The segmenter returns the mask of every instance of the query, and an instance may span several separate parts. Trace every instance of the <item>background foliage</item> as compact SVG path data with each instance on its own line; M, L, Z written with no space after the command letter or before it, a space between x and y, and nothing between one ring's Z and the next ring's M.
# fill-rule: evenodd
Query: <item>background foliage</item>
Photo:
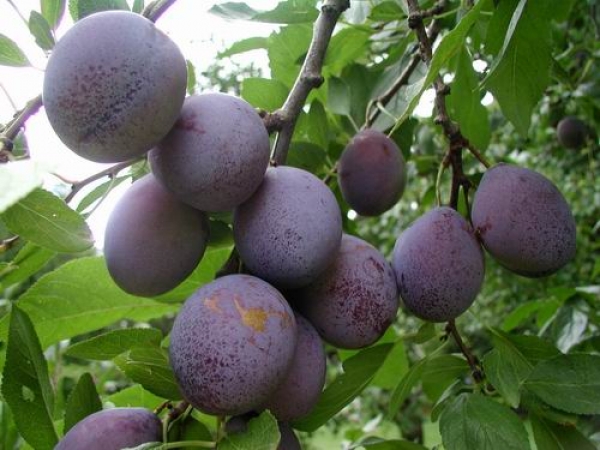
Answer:
M525 279L510 273L488 258L484 288L473 307L456 322L480 367L477 375L442 325L426 324L400 310L397 321L376 345L355 353L328 348L330 362L327 388L311 416L294 423L305 449L342 448L393 449L594 449L600 445L600 295L598 145L596 126L600 119L599 14L596 0L479 0L421 1L421 9L435 12L424 19L439 34L429 68L420 61L415 33L409 27L407 4L402 0L352 1L329 45L323 70L324 84L310 93L297 123L287 162L328 178L344 212L344 230L370 241L388 257L398 235L413 220L436 205L436 179L448 142L434 116L412 115L417 103L426 101L438 72L452 89L446 98L449 116L459 124L465 137L492 162L512 162L538 171L554 181L570 203L578 227L577 258L557 274L543 279ZM181 399L167 360L168 331L179 306L199 286L211 280L227 259L232 245L229 216L212 217L211 245L197 270L173 292L148 300L120 292L110 278L85 220L113 188L148 171L144 161L89 181L85 195L73 196L78 184L50 192L40 187L46 171L23 150L25 135L18 135L10 152L6 140L1 155L11 161L0 165L0 365L3 369L0 409L0 448L52 448L57 439L76 422L104 405L157 407ZM257 11L242 3L225 3L211 7L212 13L226 18L282 24L270 37L251 37L224 49L208 68L195 68L189 63L189 93L212 88L240 95L257 108L271 113L282 106L294 85L312 36L312 26L319 13L315 0L285 0L270 11ZM356 217L343 202L333 173L336 161L347 142L364 123L392 134L408 160L409 182L402 201L379 218ZM29 17L29 28L41 48L50 52L56 40L54 31L65 13L77 19L101 9L130 9L126 1L42 0ZM218 448L274 448L278 434L272 416L263 414L242 438L226 438ZM216 421L196 411L172 425L172 440L214 440ZM577 116L590 127L590 138L581 150L564 149L557 141L555 126L566 115ZM222 63L235 54L262 48L268 54L270 75L254 67L239 67L224 75ZM0 34L0 65L28 66L27 57L9 37ZM476 184L486 168L465 151L465 173ZM449 196L450 176L446 172L438 186L443 199ZM145 2L136 0L131 7L141 13ZM466 214L464 199L458 209Z

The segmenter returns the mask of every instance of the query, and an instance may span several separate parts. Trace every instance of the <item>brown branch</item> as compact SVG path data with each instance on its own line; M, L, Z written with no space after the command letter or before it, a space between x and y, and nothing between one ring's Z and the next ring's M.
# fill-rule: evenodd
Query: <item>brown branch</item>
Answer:
M336 24L342 12L349 8L349 0L325 0L314 26L312 40L305 59L297 79L282 108L274 113L282 123L276 140L273 158L276 164L284 164L286 160L296 123L308 96L311 90L320 86L324 82L321 72L329 42Z
M16 139L21 128L25 125L26 121L38 112L42 105L42 96L41 94L36 97L28 101L24 108L16 113L11 122L2 130L1 134L2 142L0 142L0 150L12 150L12 142Z
M156 22L177 0L155 0L155 1L146 6L142 12L142 15L147 18L153 22Z
M447 323L446 328L446 334L451 335L459 348L461 352L465 357L470 368L471 368L473 379L478 383L482 382L484 378L483 371L478 359L472 352L469 347L466 346L456 326L454 318Z
M69 203L79 191L89 184L104 177L114 178L119 172L127 168L136 162L141 160L144 158L137 158L122 162L117 164L99 172L85 179L78 182L72 184L71 190L69 194L65 197L65 202Z

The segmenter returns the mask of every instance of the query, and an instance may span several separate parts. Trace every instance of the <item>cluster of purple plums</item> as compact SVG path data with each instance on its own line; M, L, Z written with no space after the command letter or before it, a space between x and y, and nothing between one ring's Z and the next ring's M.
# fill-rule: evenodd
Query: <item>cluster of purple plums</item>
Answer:
M280 448L300 448L288 422L307 416L319 399L325 382L326 358L322 340L338 348L359 349L375 343L395 319L400 297L406 309L426 321L443 322L456 318L472 304L485 278L482 246L505 267L521 275L536 277L555 272L573 257L575 250L575 224L564 198L550 181L533 171L509 165L497 165L486 172L475 195L470 222L450 207L435 207L400 234L390 264L380 252L364 240L343 233L341 211L334 195L325 183L305 170L288 166L270 166L270 140L264 124L254 108L240 98L219 93L186 96L186 61L176 45L149 21L131 12L102 12L83 18L60 40L50 58L45 77L43 99L49 120L60 139L78 155L96 162L121 162L147 155L153 172L134 182L113 210L106 229L104 253L110 275L125 292L149 298L172 290L190 275L202 258L209 240L209 215L231 212L234 240L244 271L220 277L198 289L181 307L170 336L170 362L183 397L201 412L234 418L230 430L240 429L234 421L269 408L289 442ZM338 180L345 201L360 215L379 215L399 201L406 184L405 162L396 144L384 134L367 128L354 136L339 160ZM69 431L56 448L121 448L161 439L161 424L155 414L139 408L119 408L90 415Z

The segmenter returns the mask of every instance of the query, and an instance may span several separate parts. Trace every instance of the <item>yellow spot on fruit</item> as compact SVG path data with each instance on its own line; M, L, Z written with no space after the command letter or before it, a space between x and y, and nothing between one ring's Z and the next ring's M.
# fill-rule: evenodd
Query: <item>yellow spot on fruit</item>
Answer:
M239 299L234 297L235 306L237 310L241 317L243 324L249 327L258 332L264 332L266 327L266 322L270 313L259 308L250 308L246 309L240 304Z
M218 296L212 296L214 297L209 297L204 299L204 305L212 311L218 313L222 312L222 311L218 304L219 300Z

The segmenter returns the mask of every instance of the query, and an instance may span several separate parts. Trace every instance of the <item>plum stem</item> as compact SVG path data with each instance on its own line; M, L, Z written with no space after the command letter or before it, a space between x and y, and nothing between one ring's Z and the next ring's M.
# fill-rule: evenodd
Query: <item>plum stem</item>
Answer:
M469 347L465 344L456 326L455 320L453 319L448 321L446 327L446 334L451 335L462 353L465 357L471 369L473 378L477 384L481 383L484 379L482 368L477 357L473 353Z
M42 96L41 94L36 97L28 101L24 108L17 112L9 123L0 134L0 154L12 152L13 143L21 129L30 118L38 112L42 105Z
M175 0L155 0L144 8L142 15L147 18L153 22L156 22L167 10L170 7L177 1Z
M324 81L321 73L327 49L335 26L342 12L349 8L349 0L326 0L322 6L320 13L314 24L312 40L308 49L307 54L299 74L286 100L281 108L273 113L280 122L280 129L276 139L273 157L276 164L281 165L285 163L296 124L307 98L312 89L318 88Z

